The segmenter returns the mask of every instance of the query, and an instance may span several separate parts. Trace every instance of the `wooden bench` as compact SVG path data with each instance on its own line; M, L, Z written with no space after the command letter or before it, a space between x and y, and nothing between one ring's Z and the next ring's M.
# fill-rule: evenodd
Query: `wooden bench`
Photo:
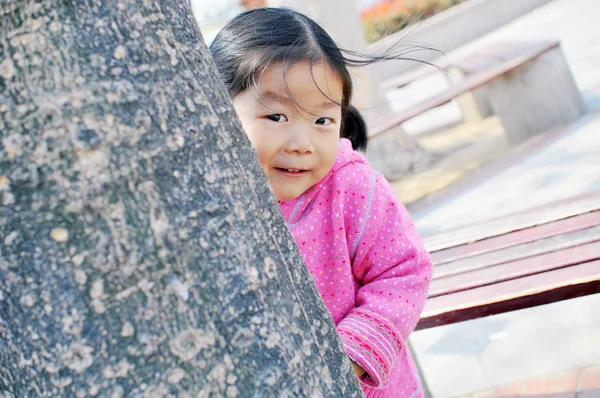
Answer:
M444 69L440 67L434 66L434 64L428 64L419 67L414 70L407 72L389 79L381 83L379 86L382 90L400 89L416 81L426 77L429 77L440 71L443 73Z
M582 196L546 205L526 211L424 239L425 246L430 250L434 266L434 274L430 287L428 299L416 330L440 326L564 300L600 292L600 191Z
M421 101L409 108L392 116L389 120L370 130L369 138L373 139L399 126L406 121L427 111L447 103L467 93L486 86L486 99L493 113L500 117L509 141L518 142L530 136L546 131L555 126L571 122L579 118L586 109L563 54L558 41L547 42L524 42L498 43L450 64L449 69L453 76L461 75L460 82L454 77L449 89Z

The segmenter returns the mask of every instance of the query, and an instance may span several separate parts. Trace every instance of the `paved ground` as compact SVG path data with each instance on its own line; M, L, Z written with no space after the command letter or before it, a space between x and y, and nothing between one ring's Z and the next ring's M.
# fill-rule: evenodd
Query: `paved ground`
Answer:
M555 141L500 173L489 177L486 181L460 193L456 196L440 203L436 206L413 214L419 231L425 236L464 225L502 216L506 214L595 190L600 190L600 114L590 113L566 129Z
M456 397L505 387L518 382L558 375L572 370L586 368L600 365L600 295L595 295L466 322L415 332L411 339L424 371L426 380L434 397Z
M598 398L600 395L600 366L581 369L577 369L549 376L547 375L528 380L473 394L466 395L462 398L512 397L538 397L583 398Z
M445 128L440 131L417 138L419 143L426 151L433 154L438 159L424 171L413 173L391 183L403 203L411 209L416 205L424 208L422 202L431 200L432 194L438 194L453 184L470 175L471 172L498 160L507 158L514 149L507 141L500 121L497 117L493 116L482 121L475 123L462 123L451 128Z
M589 111L582 119L567 128L530 156L522 157L512 165L469 188L449 195L434 206L413 212L416 225L423 235L431 234L590 191L600 188L600 0L555 0L476 42L468 44L470 48L501 39L520 38L542 39L559 38ZM413 335L412 341L434 397L458 397L482 392L483 396L517 396L528 394L524 383L536 378L550 381L562 374L574 373L600 365L600 294L544 306L418 332ZM413 132L418 132L419 128L443 124L441 115L452 121L452 109L448 108L437 114L426 116L412 126ZM504 390L507 386L521 381L519 393ZM402 98L396 96L396 108L403 108ZM578 395L600 397L600 392L592 392Z

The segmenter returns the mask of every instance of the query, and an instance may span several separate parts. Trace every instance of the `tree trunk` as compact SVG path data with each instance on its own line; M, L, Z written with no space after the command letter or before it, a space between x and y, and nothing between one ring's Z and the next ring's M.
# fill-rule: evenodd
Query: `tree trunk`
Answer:
M201 396L362 396L333 324L281 216L256 157L233 110L185 0L70 0L0 1L0 396L47 396Z

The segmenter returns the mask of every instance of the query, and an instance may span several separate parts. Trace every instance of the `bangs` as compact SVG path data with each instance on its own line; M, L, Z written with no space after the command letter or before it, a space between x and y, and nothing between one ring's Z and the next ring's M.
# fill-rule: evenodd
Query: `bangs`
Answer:
M301 63L308 63L311 78L315 86L327 100L343 109L348 106L349 100L346 84L342 84L342 96L341 100L333 98L327 92L329 87L322 87L322 83L318 85L314 73L314 64L323 64L331 74L338 77L342 82L346 82L344 75L319 52L313 48L307 48L307 46L293 46L295 47L279 48L268 52L258 50L248 55L240 65L237 75L239 79L232 85L239 88L239 92L229 94L233 97L245 90L251 90L259 101L267 107L270 99L263 96L259 88L260 82L266 72L274 68L281 69L286 95L296 110L305 112L314 116L318 116L314 112L302 107L292 94L288 84L287 77L291 68Z

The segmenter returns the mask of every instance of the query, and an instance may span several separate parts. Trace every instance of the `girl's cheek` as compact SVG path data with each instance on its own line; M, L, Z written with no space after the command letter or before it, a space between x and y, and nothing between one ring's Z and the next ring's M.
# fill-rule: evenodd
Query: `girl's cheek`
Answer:
M245 132L253 147L258 151L260 150L261 137L260 130L260 125L252 124L254 125L246 125L242 124Z
M253 146L257 152L258 158L260 163L266 171L266 167L268 162L268 157L266 151L259 145L255 145L253 142Z

